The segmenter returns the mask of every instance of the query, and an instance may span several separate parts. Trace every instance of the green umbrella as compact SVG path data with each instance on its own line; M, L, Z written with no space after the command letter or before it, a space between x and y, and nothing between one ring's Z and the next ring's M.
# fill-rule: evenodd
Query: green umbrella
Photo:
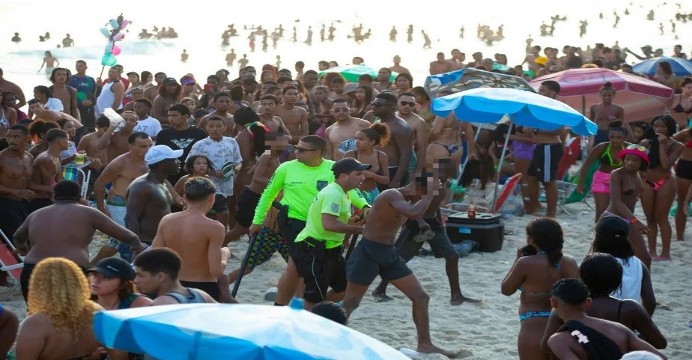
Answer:
M379 69L377 69L364 65L346 65L332 68L319 72L319 77L322 77L328 73L335 72L339 73L349 82L357 82L359 77L360 76L366 74L371 75L373 79L377 79ZM391 72L389 81L393 83L398 73L395 72Z

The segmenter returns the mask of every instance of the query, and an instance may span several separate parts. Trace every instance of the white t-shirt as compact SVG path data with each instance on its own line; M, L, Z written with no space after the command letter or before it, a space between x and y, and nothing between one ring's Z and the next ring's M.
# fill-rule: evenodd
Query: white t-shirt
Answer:
M209 158L213 165L214 171L222 170L227 174L222 178L215 176L209 176L216 187L217 193L227 197L233 195L234 176L234 172L230 169L234 166L242 162L242 158L238 144L234 138L225 136L219 141L215 141L208 137L197 142L193 145L187 157L200 154Z
M625 261L624 259L616 258L623 268L621 287L610 294L617 299L629 299L637 301L641 304L641 287L643 275L643 263L637 258L633 256Z
M51 98L53 97L49 98L48 99L45 105L44 104L45 109L49 110L62 112L64 109L63 103L58 99L56 98Z
M157 119L150 116L142 120L138 120L137 124L132 131L139 132L143 132L152 137L156 137L157 135L162 129L161 125L158 119Z

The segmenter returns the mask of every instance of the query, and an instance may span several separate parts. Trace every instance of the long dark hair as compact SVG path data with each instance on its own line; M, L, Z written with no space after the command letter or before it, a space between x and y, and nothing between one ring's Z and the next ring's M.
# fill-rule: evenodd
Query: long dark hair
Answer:
M651 122L651 127L648 131L645 137L650 139L650 144L648 153L649 159L649 168L655 168L659 167L661 163L660 158L659 140L654 131L654 125L656 121L663 121L666 127L668 133L667 136L671 137L675 134L676 130L676 122L671 116L667 115L661 115L653 118Z
M265 150L266 128L259 123L260 119L257 113L250 107L242 107L234 112L234 120L236 124L248 129L248 130L252 135L254 154L255 153L257 157L261 156Z
M612 255L601 253L596 253L587 256L580 266L580 277L587 287L592 298L604 296L607 296L621 286L623 270L622 266Z
M538 218L528 223L526 227L527 235L532 237L534 242L540 251L544 252L548 256L551 266L556 268L563 256L562 252L564 241L563 232L559 223L550 218Z

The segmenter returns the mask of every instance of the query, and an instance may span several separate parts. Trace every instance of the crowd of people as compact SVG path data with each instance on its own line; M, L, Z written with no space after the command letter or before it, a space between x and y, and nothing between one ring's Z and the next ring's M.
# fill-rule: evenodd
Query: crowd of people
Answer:
M452 305L479 302L461 293L458 256L446 234L439 208L449 203L460 163L468 162L505 178L517 173L527 174L523 189L525 213L540 213L539 187L546 192L545 216L530 221L526 227L527 245L520 250L500 289L505 296L521 290L518 350L521 359L538 359L552 352L562 359L602 350L620 354L641 349L656 354L667 343L650 318L656 306L648 270L652 260L670 260L672 230L667 215L677 195L676 239L683 240L690 196L692 137L687 122L692 112L692 79L666 79L663 67L661 78L679 90L668 113L643 122L625 123L612 85L603 83L602 101L587 114L599 128L579 175L578 191L587 192L589 167L599 161L590 187L596 203L594 251L580 265L562 252L562 230L555 219L558 215L557 167L570 132L566 127L551 131L518 127L504 150L503 131L486 131L450 116L440 118L431 113L431 98L395 57L393 66L381 68L376 78L366 74L350 83L338 72L319 76L299 61L293 71L267 64L258 70L245 64L234 79L225 68L207 76L203 85L190 73L176 79L162 72L126 72L120 64L110 68L106 80L87 76L87 62L78 59L74 73L56 63L50 70L51 87L37 85L30 100L0 72L0 228L24 257L20 284L29 310L17 337L16 350L20 358L59 354L68 359L108 353L111 359L128 358L126 352L100 348L90 327L94 311L179 303L236 302L228 287L279 252L288 265L279 279L275 305L287 305L295 293L304 298L307 310L338 305L346 322L378 275L383 279L372 295L384 301L389 281L411 300L419 352L455 355L434 345L429 332L428 295L407 264L427 240L436 256L444 258ZM430 65L431 75L468 67L529 77L573 67L604 67L627 70L612 48L597 45L589 53L566 47L564 56L528 43L527 67L497 69L507 58L486 59L478 52L468 64L464 53L455 49L450 60L441 53ZM226 245L244 235L252 237L246 269L225 273L230 253ZM0 308L0 332L16 333L17 321L9 310ZM91 174L91 182L66 180L63 169L73 166ZM97 229L110 238L92 259L88 251ZM545 80L538 93L553 99L560 93L560 83ZM464 186L474 178L495 178L468 165ZM500 169L486 167L507 151L509 161ZM14 335L0 337L0 354L13 344ZM639 198L647 219L638 219L633 213ZM337 66L323 60L318 70ZM8 284L7 273L0 273L0 284ZM663 249L656 252L659 232ZM392 71L400 73L390 82Z

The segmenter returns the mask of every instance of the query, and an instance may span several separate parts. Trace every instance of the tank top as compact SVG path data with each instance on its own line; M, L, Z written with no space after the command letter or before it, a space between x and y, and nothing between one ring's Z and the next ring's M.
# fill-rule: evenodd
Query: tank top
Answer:
M178 303L182 304L205 303L206 302L199 292L195 289L190 288L186 288L190 295L188 296L175 292L169 292L164 295L173 297Z
M621 286L610 295L618 299L629 299L637 301L641 304L641 286L643 275L643 265L639 259L633 256L628 259L615 258L622 264L623 272Z
M115 95L112 89L112 87L115 82L109 82L104 84L102 88L101 92L97 99L96 104L96 117L98 117L103 113L106 108L111 108L115 99ZM118 107L118 108L113 110L119 110L123 108L122 102Z

